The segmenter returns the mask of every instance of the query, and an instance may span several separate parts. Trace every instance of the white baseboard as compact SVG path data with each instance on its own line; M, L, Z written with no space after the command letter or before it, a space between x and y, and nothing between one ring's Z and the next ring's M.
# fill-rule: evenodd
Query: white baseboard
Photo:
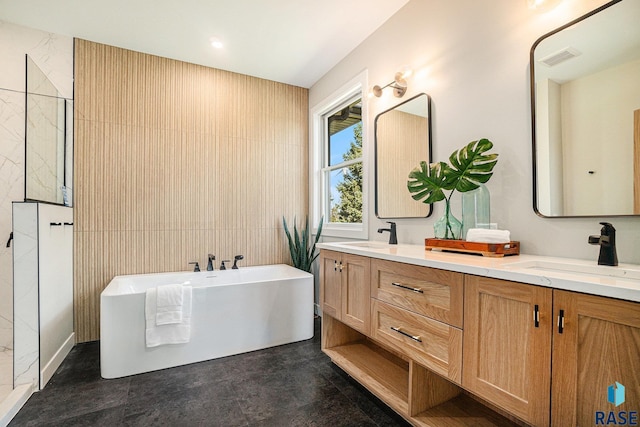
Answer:
M26 402L33 393L35 388L33 384L24 384L16 387L0 404L0 427L6 427Z
M45 365L40 374L40 389L44 388L55 372L60 365L69 353L75 344L75 334L73 331L71 334L58 350L49 362Z

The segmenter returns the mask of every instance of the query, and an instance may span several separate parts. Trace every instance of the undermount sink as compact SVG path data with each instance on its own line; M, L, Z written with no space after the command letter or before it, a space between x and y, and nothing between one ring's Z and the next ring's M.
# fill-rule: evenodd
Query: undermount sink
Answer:
M350 247L360 248L375 249L387 249L393 246L387 243L381 242L365 241L367 242L357 242L341 243L341 246Z
M555 272L586 275L584 274L619 278L633 280L640 280L640 265L636 268L628 266L608 266L585 264L556 261L540 260L532 260L530 261L516 262L503 266L508 269L524 269L539 272Z

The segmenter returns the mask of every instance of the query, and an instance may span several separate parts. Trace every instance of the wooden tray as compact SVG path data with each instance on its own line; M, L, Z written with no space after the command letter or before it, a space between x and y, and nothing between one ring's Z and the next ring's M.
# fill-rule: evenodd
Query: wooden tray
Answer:
M432 238L428 238L424 240L426 250L439 249L437 250L456 252L477 254L490 257L502 257L506 255L519 255L520 249L520 241L511 241L508 243L492 243L470 242L463 240L442 239Z

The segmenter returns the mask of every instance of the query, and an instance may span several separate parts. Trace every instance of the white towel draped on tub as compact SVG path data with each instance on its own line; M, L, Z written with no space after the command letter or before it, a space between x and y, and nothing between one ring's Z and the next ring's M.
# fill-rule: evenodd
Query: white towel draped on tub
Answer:
M162 285L157 287L156 318L156 325L177 324L182 323L183 301L183 290L181 285L177 284L171 285Z
M175 293L177 288L167 288L160 290L163 286L147 289L145 303L146 333L146 347L154 347L166 344L177 344L189 342L191 333L192 286L172 285L166 286L177 286L181 288L181 296L179 299ZM180 322L175 321L178 316L175 313L181 299ZM158 317L160 307L163 315Z

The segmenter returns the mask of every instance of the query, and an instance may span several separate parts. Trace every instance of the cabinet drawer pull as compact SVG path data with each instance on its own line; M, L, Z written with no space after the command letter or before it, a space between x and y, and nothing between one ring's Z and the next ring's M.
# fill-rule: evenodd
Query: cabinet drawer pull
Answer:
M564 327L564 310L559 310L558 321L558 333L561 334L563 333Z
M539 305L536 304L534 308L534 327L538 328L539 326Z
M60 222L50 222L50 226L62 226L62 223Z
M396 282L392 282L391 285L397 287L408 290L418 293L424 293L424 291L423 290L419 288L415 288L404 285L401 284Z
M417 342L422 342L420 336L415 336L403 331L398 327L391 327L390 329L403 335Z

